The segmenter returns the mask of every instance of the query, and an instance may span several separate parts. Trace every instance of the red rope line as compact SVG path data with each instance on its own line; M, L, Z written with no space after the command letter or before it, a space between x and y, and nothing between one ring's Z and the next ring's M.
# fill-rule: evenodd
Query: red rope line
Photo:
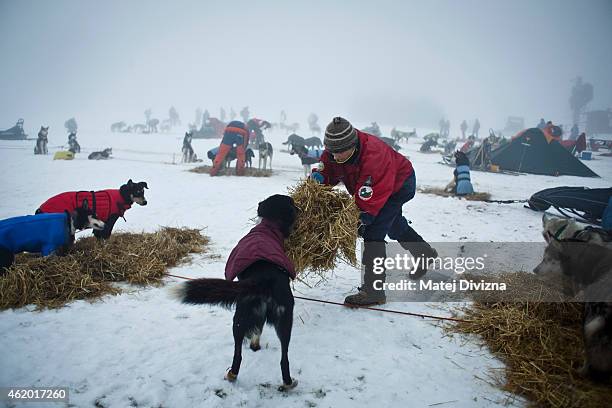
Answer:
M349 306L343 303L336 302L304 297L294 295L294 298L309 301L346 307L357 309L366 309L370 310L403 315L434 319L439 320L469 323L472 321L455 318L431 315L400 311L380 308L367 306ZM187 280L195 280L195 278L191 278L177 275L169 274L165 274L169 276Z

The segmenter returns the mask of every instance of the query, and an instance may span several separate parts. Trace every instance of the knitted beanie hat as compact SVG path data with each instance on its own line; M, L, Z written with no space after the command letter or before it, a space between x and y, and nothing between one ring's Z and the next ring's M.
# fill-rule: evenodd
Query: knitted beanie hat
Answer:
M350 123L345 119L341 117L335 117L328 125L325 132L324 143L326 149L331 153L338 153L346 151L357 145L358 138L356 131Z

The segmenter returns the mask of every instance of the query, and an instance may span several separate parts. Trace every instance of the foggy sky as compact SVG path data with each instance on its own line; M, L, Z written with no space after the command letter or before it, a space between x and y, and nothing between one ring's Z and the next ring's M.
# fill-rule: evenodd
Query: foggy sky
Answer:
M317 112L323 125L338 113L355 122L377 122L392 126L436 126L440 116L449 117L454 128L464 119L479 118L484 127L502 128L508 115L524 116L529 126L542 117L561 123L570 123L569 95L573 78L579 75L595 86L594 108L612 108L612 0L568 1L344 1L60 1L0 0L0 92L0 130L12 126L18 117L24 117L28 133L45 123L59 131L67 118L75 116L81 128L107 127L119 119L131 123L144 122L143 110L150 107L155 118L166 119L171 104L177 108L184 123L194 121L194 111L199 105L217 116L220 105L238 111L247 104L254 115L276 122L281 109L286 109L289 121L304 123L309 112Z

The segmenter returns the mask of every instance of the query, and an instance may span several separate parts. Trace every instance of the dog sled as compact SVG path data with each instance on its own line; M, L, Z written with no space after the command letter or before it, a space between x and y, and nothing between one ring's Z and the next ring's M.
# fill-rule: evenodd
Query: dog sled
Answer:
M543 190L533 194L529 200L527 207L535 211L545 211L552 207L565 217L578 219L580 221L601 226L604 213L612 198L612 188L563 187L556 187Z
M223 122L215 118L209 118L208 123L203 124L199 130L193 130L192 133L194 139L203 139L222 138L225 128L226 124Z
M9 129L0 131L0 140L27 140L27 135L23 129L24 119L19 119L16 124L16 125Z

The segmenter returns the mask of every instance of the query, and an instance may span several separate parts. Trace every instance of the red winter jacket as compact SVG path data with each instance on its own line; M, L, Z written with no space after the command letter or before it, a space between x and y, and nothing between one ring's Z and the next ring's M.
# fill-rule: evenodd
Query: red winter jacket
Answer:
M50 198L41 205L38 212L47 213L58 213L66 211L71 212L82 206L84 200L88 200L88 206L94 213L98 219L106 223L114 215L118 217L122 217L127 209L132 206L125 202L118 189L95 191L64 192Z
M226 264L225 273L226 280L233 281L238 275L255 262L261 260L267 261L275 264L285 269L293 280L296 276L295 267L284 252L284 237L278 226L274 223L263 218L262 221L257 225L246 235L241 239L231 253Z
M402 155L390 147L383 141L376 137L356 129L359 140L359 149L356 157L343 164L335 162L332 156L327 150L321 155L319 172L323 175L325 184L335 185L341 182L345 185L350 194L354 196L358 207L363 211L373 216L377 216L379 212L393 193L399 191L407 177L413 174L414 170L411 162Z

